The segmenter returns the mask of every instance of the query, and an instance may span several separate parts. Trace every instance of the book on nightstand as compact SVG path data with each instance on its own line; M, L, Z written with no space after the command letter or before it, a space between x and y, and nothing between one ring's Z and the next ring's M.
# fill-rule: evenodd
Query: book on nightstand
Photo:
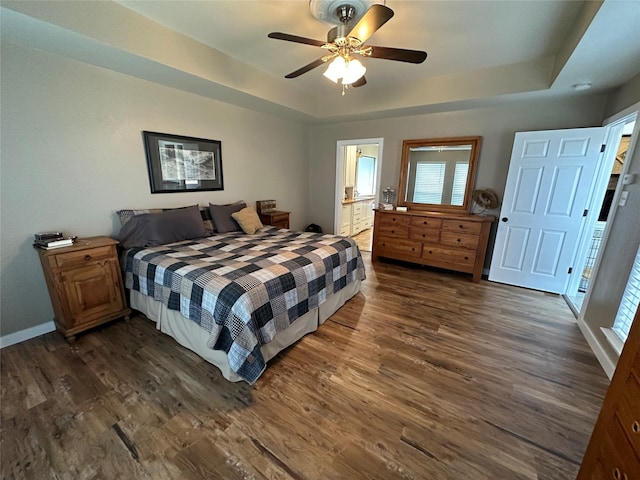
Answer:
M74 241L78 237L72 236L66 236L59 232L48 232L44 233L39 233L34 235L34 247L47 250L64 247L72 246Z

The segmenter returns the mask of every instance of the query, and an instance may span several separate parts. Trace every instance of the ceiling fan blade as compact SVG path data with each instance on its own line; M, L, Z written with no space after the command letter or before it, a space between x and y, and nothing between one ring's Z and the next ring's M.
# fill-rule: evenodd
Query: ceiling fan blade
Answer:
M358 38L363 43L391 18L393 17L394 13L391 9L383 5L377 4L373 4L364 15L350 31L347 36Z
M368 46L371 50L370 57L375 58L385 59L411 63L418 64L424 62L427 57L427 52L423 51L403 49L387 47L373 46Z
M292 72L285 76L286 79L295 78L325 63L321 57L313 62L310 63L293 72Z
M320 47L326 44L326 42L299 36L284 33L280 32L273 32L268 34L269 38L298 43L316 46Z
M365 76L363 76L355 82L350 85L353 87L359 87L363 86L367 83L366 80Z

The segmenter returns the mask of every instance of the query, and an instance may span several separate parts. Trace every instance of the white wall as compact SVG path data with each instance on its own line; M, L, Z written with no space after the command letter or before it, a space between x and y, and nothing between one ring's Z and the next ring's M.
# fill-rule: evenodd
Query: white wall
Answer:
M119 227L114 212L122 208L169 207L195 204L224 203L243 199L253 206L258 199L276 199L279 208L291 211L292 228L302 229L307 222L308 126L201 97L39 51L3 42L1 54L1 220L0 337L51 321L53 313L37 254L31 246L34 232L56 230L81 236L117 234ZM161 194L150 194L142 134L144 130L221 140L225 191Z
M400 157L403 139L413 139L479 135L483 137L476 179L476 188L493 188L502 199L514 136L516 131L523 131L598 126L602 124L602 115L606 98L603 94L560 99L517 101L501 106L374 120L323 125L314 127L312 131L309 178L310 184L310 220L321 225L324 231L332 232L335 193L335 150L337 141L362 138L384 137L384 147L380 191L388 186L398 189Z

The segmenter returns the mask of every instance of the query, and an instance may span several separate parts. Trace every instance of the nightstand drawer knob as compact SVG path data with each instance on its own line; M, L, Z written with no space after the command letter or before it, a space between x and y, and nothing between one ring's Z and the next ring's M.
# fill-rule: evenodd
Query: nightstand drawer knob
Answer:
M88 254L84 256L84 260L87 261L91 260L92 259L91 255Z
M634 421L631 428L633 432L633 433L637 434L640 433L640 422L638 421Z

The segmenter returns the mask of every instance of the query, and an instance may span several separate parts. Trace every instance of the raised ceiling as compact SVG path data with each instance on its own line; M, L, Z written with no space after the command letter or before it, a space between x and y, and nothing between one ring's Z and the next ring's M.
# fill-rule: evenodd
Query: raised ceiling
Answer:
M591 93L613 89L640 73L640 9L637 1L609 0L604 2L544 1L386 1L386 5L394 10L395 16L371 37L368 44L423 50L430 54L420 66L370 58L364 59L368 84L340 96L340 88L322 76L323 66L289 81L283 76L323 55L323 49L266 38L269 32L278 31L323 40L331 27L310 15L308 0L153 1L121 0L117 2L38 2L2 1L2 40L31 46L177 88L248 107L290 115L311 121L373 117L470 107L522 96L575 95L572 84L591 82Z

